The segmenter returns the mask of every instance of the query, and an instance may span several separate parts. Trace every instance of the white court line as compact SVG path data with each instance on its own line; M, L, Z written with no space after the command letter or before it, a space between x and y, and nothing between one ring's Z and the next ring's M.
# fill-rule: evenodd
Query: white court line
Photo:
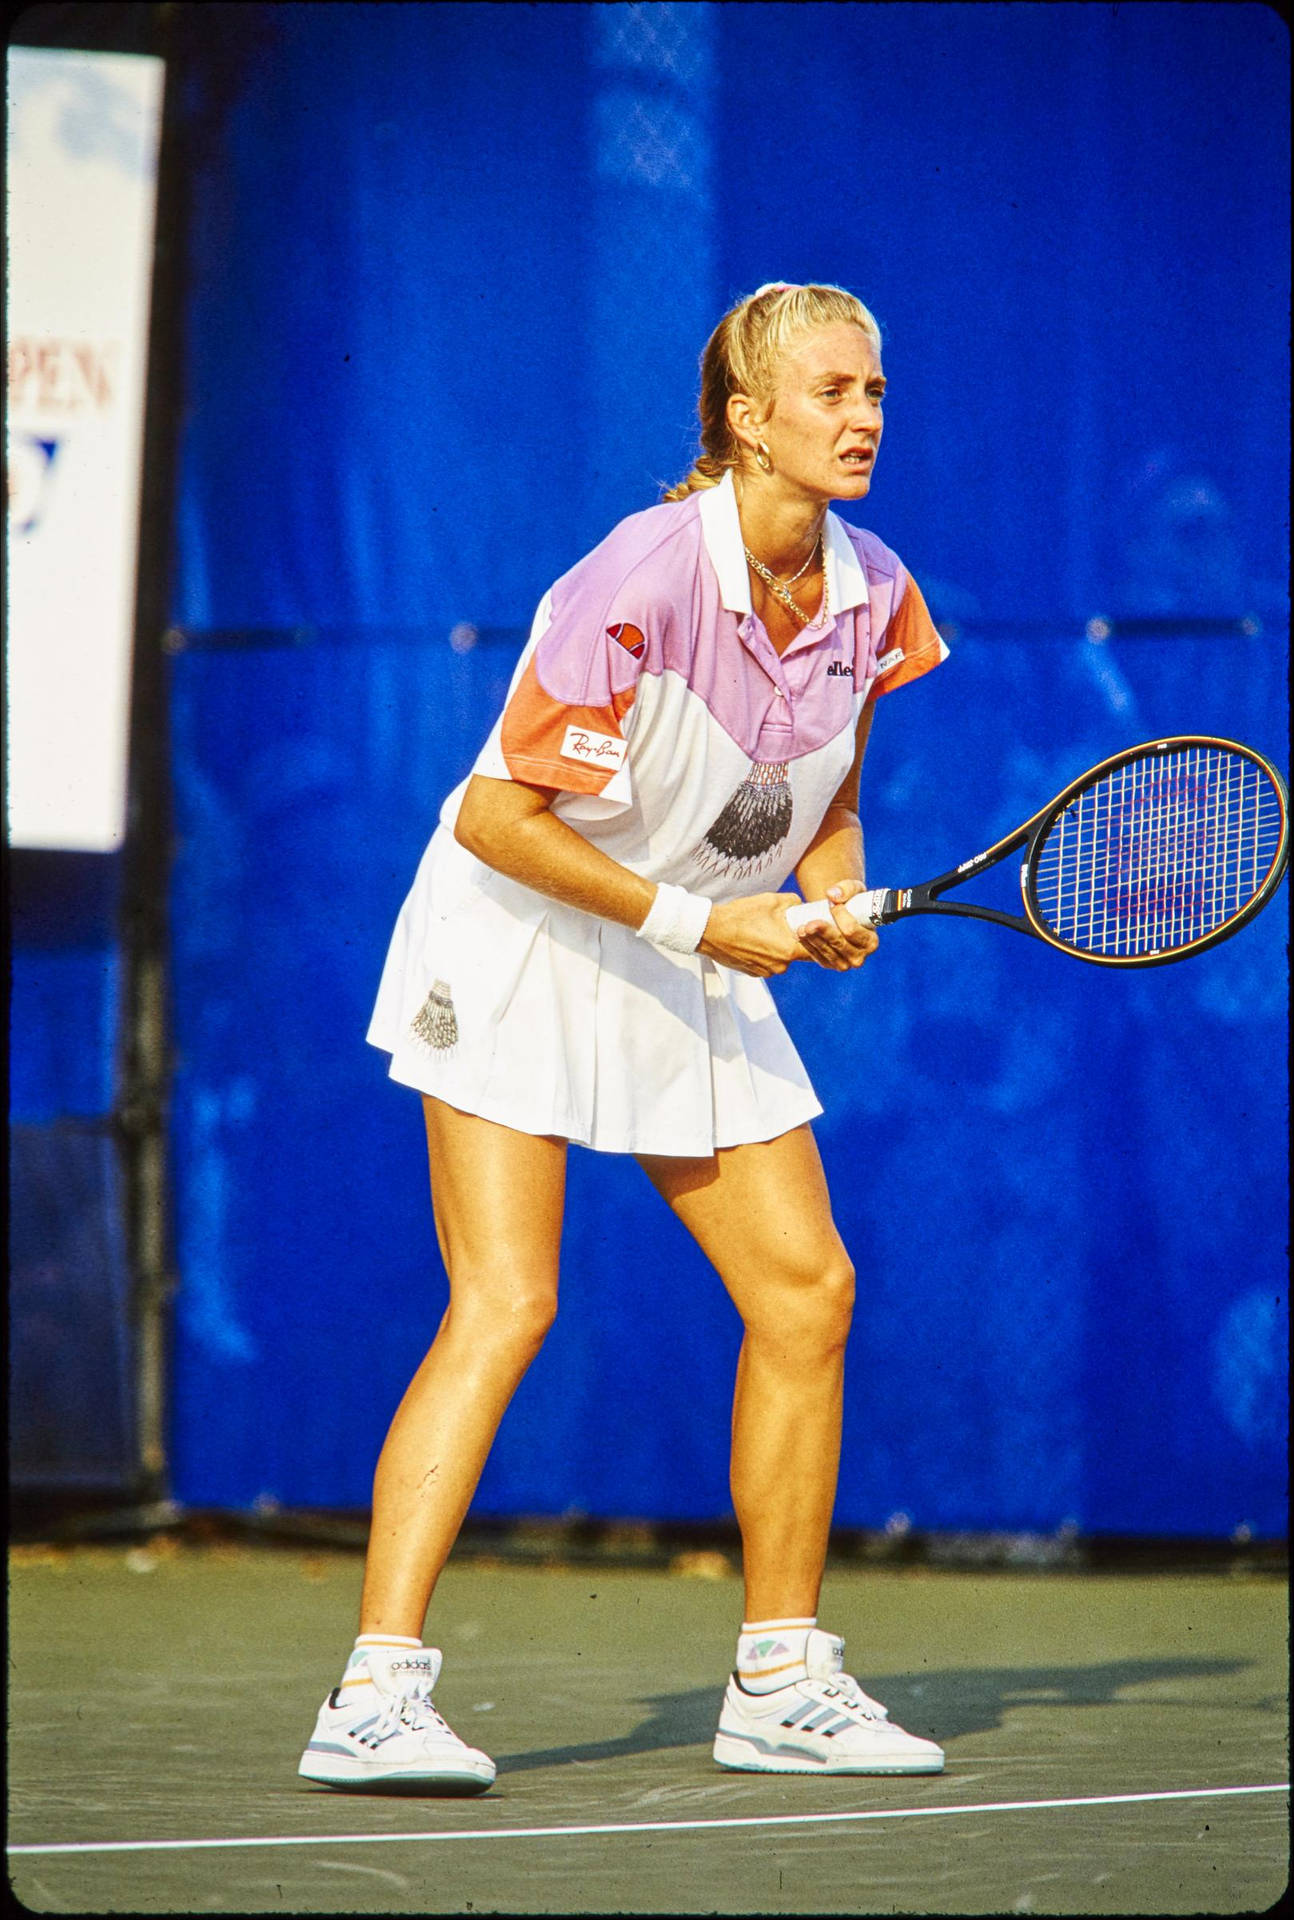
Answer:
M34 1844L8 1846L9 1854L42 1855L208 1849L557 1838L644 1833L713 1830L924 1818L941 1816L1060 1809L1288 1792L1289 1782L1205 1789L1171 1790L1062 1799L790 1815L537 1827L172 1840Z

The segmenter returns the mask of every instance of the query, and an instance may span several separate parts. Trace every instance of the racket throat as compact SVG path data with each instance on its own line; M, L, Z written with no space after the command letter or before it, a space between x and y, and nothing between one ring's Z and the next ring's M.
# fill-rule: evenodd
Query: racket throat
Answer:
M895 895L897 899L911 900L911 904L903 906L887 918L904 918L924 914L969 918L1007 927L1030 936L1035 935L1035 930L1026 919L1000 910L968 903L934 900L927 890L914 890L911 894Z

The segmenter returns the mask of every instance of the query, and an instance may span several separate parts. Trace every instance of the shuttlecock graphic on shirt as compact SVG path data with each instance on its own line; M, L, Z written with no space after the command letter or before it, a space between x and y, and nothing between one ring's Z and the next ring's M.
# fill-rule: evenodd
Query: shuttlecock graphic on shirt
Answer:
M787 763L755 764L712 824L694 858L713 873L748 873L767 861L789 834L792 820L793 802Z
M439 1052L446 1052L455 1045L460 1036L449 983L438 979L433 985L425 1001L411 1024L413 1034L430 1048Z

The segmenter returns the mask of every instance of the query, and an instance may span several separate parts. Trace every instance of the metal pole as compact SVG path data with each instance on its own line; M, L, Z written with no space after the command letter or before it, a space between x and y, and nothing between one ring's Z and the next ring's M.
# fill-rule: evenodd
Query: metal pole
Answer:
M170 1304L177 1285L172 1263L167 1134L171 1053L168 1008L168 896L171 848L168 664L165 648L171 586L174 512L182 383L182 326L187 200L181 117L184 54L189 8L163 4L152 9L155 47L165 61L145 416L130 738L129 795L121 928L125 980L115 1125L123 1164L133 1307L137 1525L162 1524L176 1514L170 1499L168 1443Z

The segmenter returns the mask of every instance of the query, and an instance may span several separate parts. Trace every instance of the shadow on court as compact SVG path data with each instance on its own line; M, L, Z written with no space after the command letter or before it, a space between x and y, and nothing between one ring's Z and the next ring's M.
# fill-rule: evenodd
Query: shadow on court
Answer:
M829 1573L821 1617L846 1638L848 1666L900 1723L945 1745L945 1774L910 1778L764 1776L719 1770L709 1752L741 1609L740 1582L615 1568L450 1565L437 1593L427 1636L446 1652L438 1704L461 1735L496 1755L500 1775L491 1793L469 1801L341 1794L302 1783L295 1767L321 1697L335 1681L353 1632L361 1563L353 1553L169 1547L148 1548L29 1549L14 1557L10 1598L9 1842L11 1887L30 1911L77 1913L1125 1914L1265 1911L1284 1889L1287 1864L1285 1588L1280 1577L842 1569Z
M1089 1708L1115 1704L1130 1689L1165 1680L1177 1682L1239 1674L1252 1663L1239 1659L1173 1660L1123 1660L1087 1668L955 1669L933 1675L915 1686L908 1675L867 1676L897 1723L919 1732L930 1726L942 1743L1001 1727L1009 1712L1022 1707ZM506 1756L508 1774L581 1762L609 1761L627 1756L695 1747L708 1749L714 1738L718 1691L712 1686L645 1698L648 1716L629 1734L613 1739L538 1748ZM1285 1702L1272 1696L1269 1702L1251 1704L1279 1713Z

